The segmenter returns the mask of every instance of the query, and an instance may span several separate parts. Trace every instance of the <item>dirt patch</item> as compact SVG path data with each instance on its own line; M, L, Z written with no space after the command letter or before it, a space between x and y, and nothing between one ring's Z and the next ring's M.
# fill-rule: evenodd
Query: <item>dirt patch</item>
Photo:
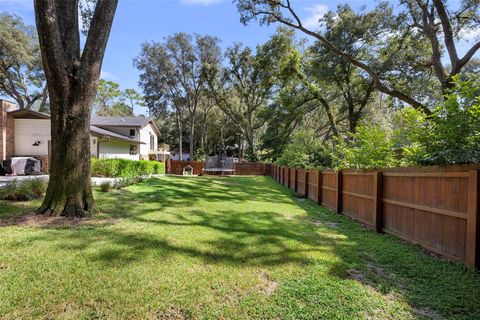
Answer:
M38 215L31 213L26 215L18 216L7 219L0 219L0 227L5 226L14 226L12 225L20 226L51 227L85 226L98 226L114 224L117 222L117 219L109 218L102 219L80 218L54 217L47 216L43 215Z
M157 319L162 320L183 320L190 319L192 318L188 312L182 309L177 308L173 307L168 307L167 309L158 313L158 315Z
M370 262L367 265L370 270L379 277L385 279L390 278L390 275L382 268L377 266Z
M310 223L318 227L321 226L327 226L334 229L338 229L339 225L338 223L332 222L323 222L319 220L310 220Z
M365 276L360 270L354 269L348 269L347 271L348 277L352 279L362 283L363 284L368 284Z
M318 227L321 226L325 225L323 223L323 222L316 220L311 220L310 223Z
M325 225L334 229L338 229L339 227L339 223L333 222L326 222Z
M441 318L434 310L427 308L423 307L419 307L413 306L412 309L415 313L416 314L422 317L425 317L429 319L441 319Z
M274 293L275 289L278 287L278 283L272 280L267 273L263 272L261 272L258 276L259 282L255 287L255 291L262 293L263 295L270 296Z

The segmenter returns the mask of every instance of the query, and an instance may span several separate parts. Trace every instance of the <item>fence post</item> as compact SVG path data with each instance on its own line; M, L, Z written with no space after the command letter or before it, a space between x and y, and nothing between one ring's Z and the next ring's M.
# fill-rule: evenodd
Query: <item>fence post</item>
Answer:
M294 180L293 184L294 182L293 191L298 192L298 170L296 167L295 169L293 169L294 174L295 172L295 182Z
M323 183L323 177L322 172L323 171L319 170L317 172L318 179L317 177L317 203L320 205L322 205L322 201L323 191L322 187Z
M479 195L480 191L479 184L479 170L472 170L469 172L468 185L468 196L467 219L466 249L466 264L472 267L480 267L480 223L479 210L480 199Z
M375 171L373 175L374 182L373 187L373 195L374 217L374 227L377 232L382 232L383 222L382 220L383 216L382 204L383 190L383 181L382 172Z
M304 181L305 185L304 189L305 193L305 198L309 199L308 198L309 194L309 172L306 168L304 171Z
M336 200L336 213L340 214L343 210L342 209L342 178L343 178L341 170L338 170L336 174L337 189Z
M289 187L290 179L290 171L289 167L285 167L285 174L286 172L285 177L286 180L285 183L286 181L285 186L288 187Z

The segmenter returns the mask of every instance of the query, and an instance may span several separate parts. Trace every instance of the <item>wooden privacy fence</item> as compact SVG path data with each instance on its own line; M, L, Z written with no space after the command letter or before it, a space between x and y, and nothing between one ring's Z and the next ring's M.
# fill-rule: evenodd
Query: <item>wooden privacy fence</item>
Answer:
M273 165L272 176L278 182L304 196L320 204L352 218L379 232L383 232L397 236L405 240L418 244L431 251L458 260L464 260L469 266L480 267L480 221L479 216L480 190L479 165L463 166L387 169L379 171L361 171L345 170L337 172L328 170L305 170Z
M272 176L272 165L268 163L263 163L256 162L252 163L235 163L235 175L265 175ZM170 167L170 170L166 173L171 174L182 174L183 168L189 165L193 168L193 174L196 175L201 174L204 167L204 162L191 161L187 161L171 160Z

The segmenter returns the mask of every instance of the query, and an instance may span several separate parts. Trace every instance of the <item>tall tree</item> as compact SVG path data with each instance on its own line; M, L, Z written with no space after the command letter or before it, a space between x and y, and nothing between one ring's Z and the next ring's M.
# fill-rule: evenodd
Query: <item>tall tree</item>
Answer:
M80 45L78 0L34 0L36 22L43 64L47 81L51 111L51 137L50 178L45 198L37 213L55 215L75 216L82 217L95 212L95 207L91 184L90 143L90 116L100 74L103 58L117 5L118 0L98 0L94 9L83 51Z
M261 111L266 105L271 96L275 81L274 72L275 56L276 52L269 51L268 43L258 47L255 54L250 47L244 47L240 44L235 44L226 51L225 56L229 64L224 69L217 69L211 68L209 71L209 83L211 88L211 92L215 99L216 104L229 118L236 126L247 143L247 156L250 161L256 161L257 159L255 148L255 132L264 125L265 120L258 116Z
M142 72L140 83L144 90L145 95L150 97L146 100L154 104L153 100L160 99L167 105L174 105L178 115L177 119L179 135L181 131L181 111L185 110L188 114L189 120L189 148L191 159L195 154L195 126L200 103L202 96L206 94L207 83L204 70L206 66L214 66L220 63L220 49L218 45L218 39L210 36L190 35L183 33L178 33L165 39L163 44L156 43L144 44L141 55L135 61L137 66ZM165 85L150 83L159 79L166 79Z
M396 17L404 30L408 31L410 35L415 35L419 30L423 37L430 39L431 48L431 61L415 61L420 65L433 65L437 78L441 85L443 94L445 94L452 77L458 73L480 48L480 41L475 43L462 58L458 57L455 40L462 31L478 28L478 11L480 6L477 1L463 0L459 9L455 12L449 11L447 5L441 0L404 0L410 7L410 12L413 12L412 16L413 24L409 23L404 12L400 12ZM372 80L377 90L400 100L426 113L430 113L429 109L423 102L418 100L400 87L392 86L380 76L374 65L370 61L365 61L344 51L335 43L325 37L320 28L312 29L305 26L290 0L235 0L237 7L241 14L241 22L246 23L256 18L262 23L268 24L277 22L298 30L316 39L332 53L341 57L350 63L366 72ZM379 34L374 28L369 30L369 38L398 38L399 29L397 25L393 30L386 30L378 27ZM440 42L442 38L449 54L452 66L450 70L442 69L441 60L442 54ZM385 4L381 3L380 8L386 8ZM401 74L404 70L395 70ZM408 42L404 45L409 46Z
M20 109L31 109L35 102L40 101L44 107L47 97L44 73L43 72L39 46L35 28L24 24L23 20L18 16L2 13L0 16L0 95L8 96L16 101Z

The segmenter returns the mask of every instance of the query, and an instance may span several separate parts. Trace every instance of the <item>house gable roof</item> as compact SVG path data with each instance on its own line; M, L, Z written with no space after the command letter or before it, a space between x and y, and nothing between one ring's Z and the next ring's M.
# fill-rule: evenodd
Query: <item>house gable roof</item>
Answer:
M149 123L151 119L150 118L132 117L91 117L91 125L96 126L119 126L138 127L142 127Z
M133 144L145 144L145 143L125 136L94 126L90 126L90 131L93 136L113 138L115 140L126 142Z
M130 127L143 128L149 124L153 127L158 135L160 135L160 131L158 126L155 121L151 118L135 117L95 117L91 116L91 125L99 127Z
M8 115L10 115L14 118L22 119L48 119L52 118L48 114L35 111L28 109L19 109L12 111L8 112Z

